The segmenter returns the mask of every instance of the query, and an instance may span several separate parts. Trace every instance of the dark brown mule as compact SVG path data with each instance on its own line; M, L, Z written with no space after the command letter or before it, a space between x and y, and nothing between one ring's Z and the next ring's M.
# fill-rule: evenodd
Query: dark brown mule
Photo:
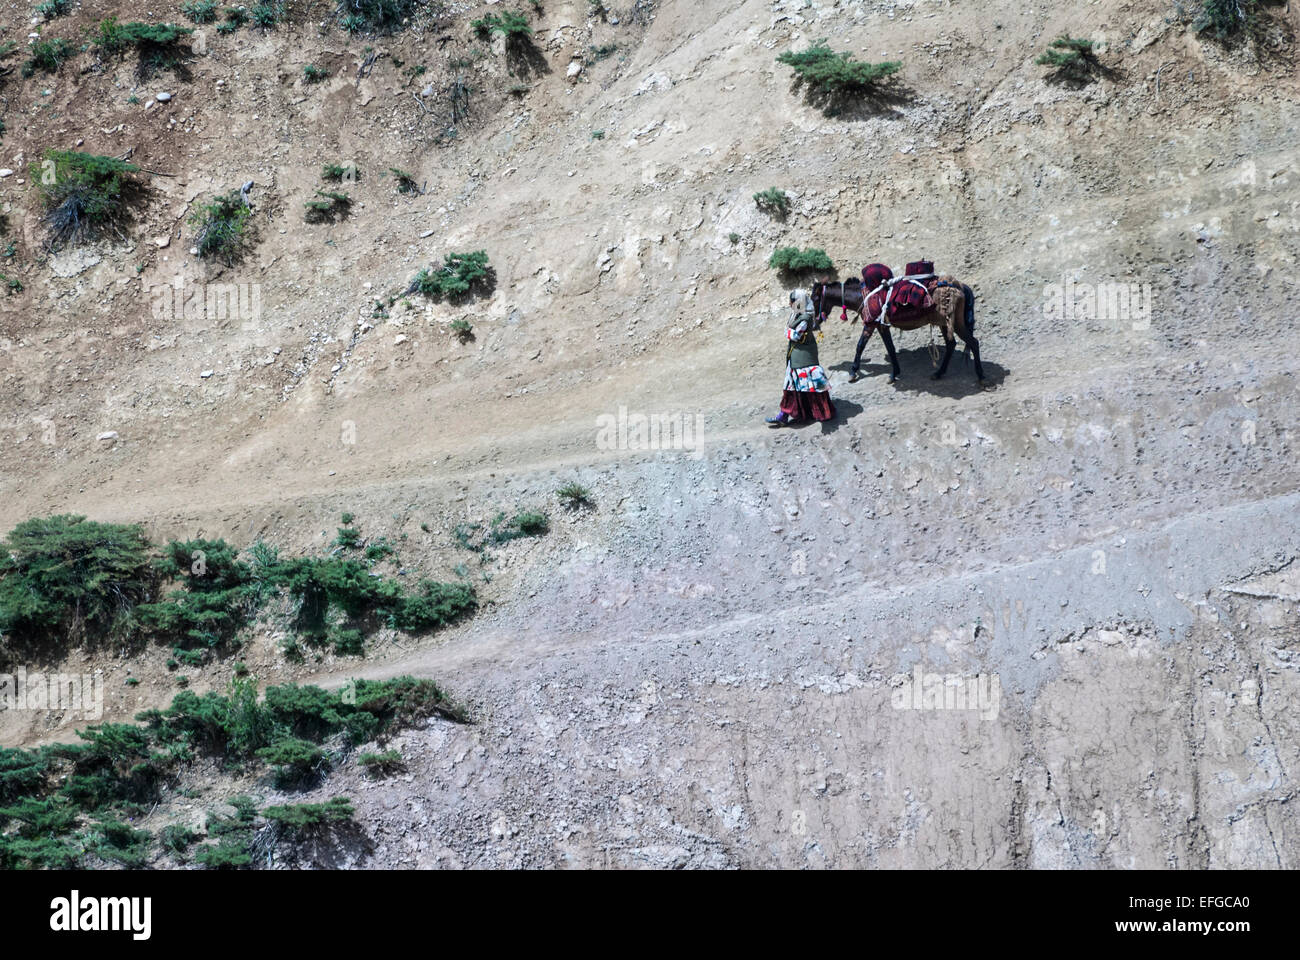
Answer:
M967 285L948 277L941 277L940 282L932 292L935 307L909 318L884 324L865 318L863 307L864 286L861 280L813 284L812 295L819 319L829 310L839 306L843 310L842 319L847 320L847 311L854 311L865 320L851 369L851 380L858 380L862 353L873 332L878 328L886 347L892 368L889 382L894 383L902 375L891 333L891 327L901 330L912 330L931 325L939 327L945 339L945 351L939 367L931 376L936 380L946 373L958 336L962 339L974 360L977 379L982 382L985 378L980 356L979 343L974 334L974 293Z

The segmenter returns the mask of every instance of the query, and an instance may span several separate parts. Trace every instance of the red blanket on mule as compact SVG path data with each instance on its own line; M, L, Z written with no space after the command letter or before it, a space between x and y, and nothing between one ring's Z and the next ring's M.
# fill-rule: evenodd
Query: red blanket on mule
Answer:
M867 320L880 322L883 309L886 322L890 323L911 318L933 308L934 304L929 288L933 281L933 264L927 260L907 264L907 276L895 279L889 267L883 264L871 264L863 268L862 274L866 291L876 291L870 295L866 304Z

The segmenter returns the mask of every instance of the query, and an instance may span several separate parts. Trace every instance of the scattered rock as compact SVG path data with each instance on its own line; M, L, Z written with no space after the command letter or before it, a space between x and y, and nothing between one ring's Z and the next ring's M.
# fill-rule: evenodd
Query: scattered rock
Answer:
M156 100L159 102L169 102L172 98L172 94L165 92L161 92L156 95Z

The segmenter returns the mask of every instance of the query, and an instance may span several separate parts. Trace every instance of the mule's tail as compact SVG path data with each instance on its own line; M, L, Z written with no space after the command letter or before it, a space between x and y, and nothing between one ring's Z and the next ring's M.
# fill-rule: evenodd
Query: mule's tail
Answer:
M961 287L965 300L965 312L964 316L967 332L970 336L974 336L975 316L974 305L975 307L975 296L973 291L969 285L962 283ZM968 344L964 350L965 359L969 362L970 354L970 348Z

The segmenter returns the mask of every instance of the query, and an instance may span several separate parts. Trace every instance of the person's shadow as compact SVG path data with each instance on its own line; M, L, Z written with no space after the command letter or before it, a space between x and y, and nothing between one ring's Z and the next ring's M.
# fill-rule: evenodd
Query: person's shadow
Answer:
M820 425L822 435L834 433L851 418L863 412L865 408L858 403L832 395L831 400L836 410L836 417L826 421L802 420L789 424L786 429L800 430Z

